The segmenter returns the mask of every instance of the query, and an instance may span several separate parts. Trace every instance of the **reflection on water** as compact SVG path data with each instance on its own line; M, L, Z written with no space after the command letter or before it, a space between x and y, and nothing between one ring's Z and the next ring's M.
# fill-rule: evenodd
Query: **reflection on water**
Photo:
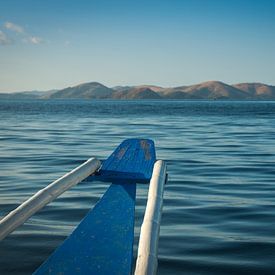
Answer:
M26 101L20 102L0 101L0 216L3 216L35 192L92 156L105 159L123 139L133 137L151 138L155 140L158 158L167 160L169 172L169 181L165 189L164 205L159 247L159 274L260 274L274 274L275 240L275 103L271 102L146 101L55 101ZM97 201L108 187L108 183L84 182L68 191L37 214L0 244L0 274L30 274L62 242ZM142 220L148 187L140 184L137 191L136 224L136 243Z

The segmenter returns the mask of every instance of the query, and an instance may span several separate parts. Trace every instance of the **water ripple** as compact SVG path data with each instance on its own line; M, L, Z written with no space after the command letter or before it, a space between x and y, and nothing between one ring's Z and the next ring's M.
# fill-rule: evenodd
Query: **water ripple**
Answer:
M106 158L123 139L133 137L153 138L156 142L158 158L167 160L169 173L169 181L165 188L164 206L159 246L159 274L275 274L274 260L275 254L275 167L275 102L217 102L195 101L50 101L0 101L0 216L3 216L34 193L91 157ZM108 188L108 184L96 182L84 182L68 191L34 216L0 244L0 274L28 274L35 270L68 235ZM135 243L136 249L146 201L148 186L139 184L137 192Z

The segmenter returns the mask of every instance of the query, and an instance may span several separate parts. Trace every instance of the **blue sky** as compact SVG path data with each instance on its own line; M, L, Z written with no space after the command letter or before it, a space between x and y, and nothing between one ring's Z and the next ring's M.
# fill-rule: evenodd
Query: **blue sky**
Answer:
M209 80L219 80L230 84L242 82L262 82L275 85L275 1L271 0L252 1L240 0L168 0L148 1L92 0L88 1L52 0L0 0L0 91L5 92L29 90L45 90L70 86L84 82L97 81L109 86L124 85L153 84L163 86L189 85Z

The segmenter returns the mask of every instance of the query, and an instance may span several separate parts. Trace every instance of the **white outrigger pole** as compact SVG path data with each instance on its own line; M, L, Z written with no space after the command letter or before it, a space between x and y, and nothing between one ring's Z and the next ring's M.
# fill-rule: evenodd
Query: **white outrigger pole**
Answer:
M167 174L166 173L166 165L164 161L158 159L154 165L153 172L149 187L147 204L144 217L143 223L141 227L140 240L139 238L138 254L136 264L135 275L147 275L156 274L157 270L158 260L158 243L163 201L164 185L166 181Z
M73 186L77 184L95 172L100 166L101 162L95 158L91 158L70 172L53 182L49 185L39 191L18 207L12 211L5 217L0 221L0 240L4 239L5 237L26 221L30 217L35 213L64 192Z

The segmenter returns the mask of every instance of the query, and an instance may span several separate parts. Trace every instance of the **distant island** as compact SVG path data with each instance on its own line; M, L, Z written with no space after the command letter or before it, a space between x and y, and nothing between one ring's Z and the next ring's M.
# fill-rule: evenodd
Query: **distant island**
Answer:
M218 81L208 81L196 85L165 88L151 85L131 86L118 86L110 88L98 82L94 82L84 83L73 87L69 87L64 89L47 91L43 92L39 91L7 93L0 93L0 100L3 99L86 99L90 100L95 99L106 99L129 100L156 99L188 99L221 100L275 100L275 86L259 83L243 83L231 85Z

